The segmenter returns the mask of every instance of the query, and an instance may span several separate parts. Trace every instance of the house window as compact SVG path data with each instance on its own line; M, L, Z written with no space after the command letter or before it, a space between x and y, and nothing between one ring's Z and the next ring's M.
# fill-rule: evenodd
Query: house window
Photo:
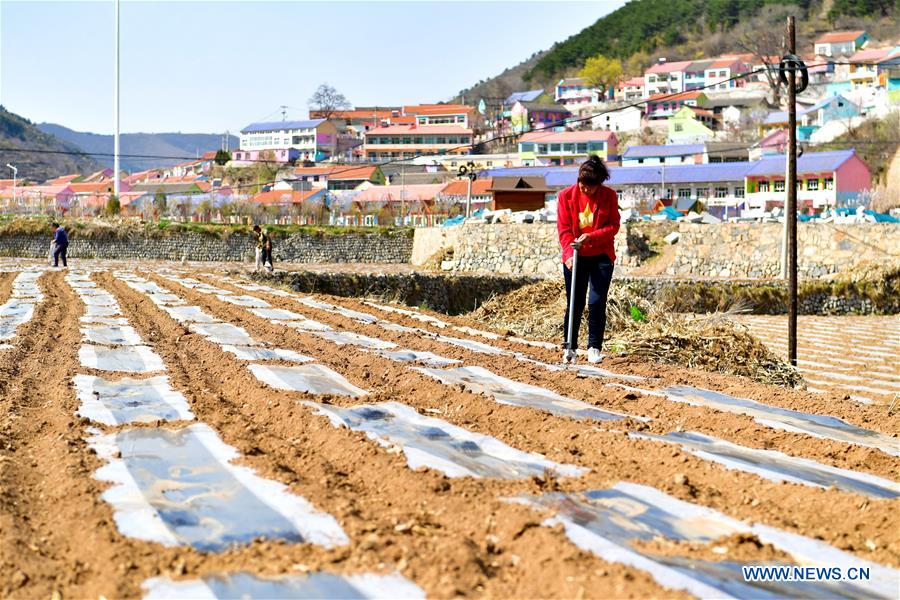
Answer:
M545 144L538 144L537 146L539 155L540 154L546 154L548 151L548 146Z
M486 164L487 167L492 167L493 165L493 161L487 161Z
M577 152L581 154L583 154L587 153L588 149L588 147L587 143L578 143L577 146Z
M825 178L824 184L826 184L824 186L826 190L834 190L834 179L832 178Z
M680 124L675 124L674 127L674 131L679 132L683 131L683 126Z
M644 159L643 158L639 158L637 162L639 163L637 164L642 164L644 163Z
M742 186L735 186L734 189L734 197L737 198L744 198L745 196L745 188Z
M709 188L707 187L698 187L700 188L696 188L696 194L698 198L707 198L709 195Z
M815 191L819 189L819 180L817 179L808 179L806 182L806 189L809 191Z
M691 196L691 189L689 188L679 188L677 194L678 192L678 198L690 198Z
M560 152L561 150L561 144L557 143L551 143L550 146L550 151L553 152Z
M785 181L781 180L774 182L774 192L784 192L785 190Z
M715 197L718 198L726 198L728 195L728 188L726 187L716 187L715 190Z
M769 182L767 181L762 181L760 182L759 183L759 192L769 192L770 188Z

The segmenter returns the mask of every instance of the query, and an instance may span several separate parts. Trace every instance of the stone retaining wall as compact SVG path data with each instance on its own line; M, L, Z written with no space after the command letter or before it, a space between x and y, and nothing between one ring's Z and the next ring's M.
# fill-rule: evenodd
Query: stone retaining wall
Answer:
M256 240L248 234L231 234L222 238L196 233L178 233L162 237L140 235L119 239L95 239L71 235L68 257L77 258L178 260L184 258L195 261L242 261L253 260ZM275 239L275 262L317 263L408 263L412 252L413 238L404 235L360 234L319 235L313 234L297 234L281 239ZM8 235L0 237L0 256L9 256L39 258L47 256L49 251L49 238L44 236Z
M778 223L736 223L717 225L703 225L682 223L679 228L680 237L673 262L667 269L667 274L680 277L766 278L779 277L783 225ZM900 225L887 223L844 225L798 223L798 271L801 278L814 278L851 269L859 264L875 261L900 261Z

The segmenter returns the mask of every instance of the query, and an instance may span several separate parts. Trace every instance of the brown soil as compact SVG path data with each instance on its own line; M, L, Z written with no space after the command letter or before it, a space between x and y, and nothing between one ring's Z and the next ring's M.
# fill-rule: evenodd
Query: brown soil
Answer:
M775 562L793 564L794 560L791 556L767 544L763 544L753 534L733 534L733 535L717 539L704 544L698 543L680 543L658 538L646 542L642 541L634 542L633 546L643 552L660 556L681 556L699 560L717 562L726 560L730 561L753 562Z
M243 326L258 340L311 355L370 392L364 402L398 401L467 429L491 435L519 449L545 454L549 459L589 467L591 473L576 479L535 478L526 482L446 477L432 470L409 470L404 458L347 429L338 429L297 402L306 395L273 390L258 382L239 361L169 317L145 297L104 272L93 278L117 297L128 321L164 360L172 386L187 397L196 416L242 453L239 462L285 485L337 519L351 540L349 546L328 550L313 545L258 541L221 553L207 553L127 539L117 531L110 506L99 498L106 486L91 477L101 463L83 443L88 422L75 417L77 403L71 383L74 374L91 372L78 366L78 318L84 308L60 273L49 273L40 280L47 297L9 349L0 355L0 596L19 598L49 597L58 590L63 597L137 597L142 580L152 576L194 577L215 572L248 570L261 575L321 569L337 572L400 571L432 596L553 597L682 597L638 570L606 562L571 545L561 528L540 527L543 514L501 500L514 494L595 489L623 480L651 485L684 500L712 507L736 518L761 522L820 539L872 561L900 567L900 501L870 500L844 492L769 482L745 473L729 471L667 445L629 439L623 431L642 428L661 433L680 427L702 431L749 446L770 448L900 480L899 462L877 451L771 430L750 419L634 394L566 373L550 373L505 357L488 357L414 335L393 333L266 294L254 294L273 304L339 327L480 365L513 379L546 387L599 406L654 418L647 425L631 420L609 423L577 422L527 409L500 405L486 397L440 384L397 363L265 321L240 308L150 275L157 282L223 320ZM831 414L873 429L897 432L900 421L864 410L841 412L829 399L750 383L742 379L619 360L604 365L616 371L660 376L648 388L681 381L752 397L768 403ZM747 542L726 539L727 557L764 561L773 551ZM559 359L554 353L503 341L496 343L549 362ZM380 314L353 299L323 298L359 310ZM719 556L698 547L677 550L684 555ZM415 327L429 327L399 315L379 315ZM334 397L325 400L347 406L355 401ZM8 280L0 274L0 299Z

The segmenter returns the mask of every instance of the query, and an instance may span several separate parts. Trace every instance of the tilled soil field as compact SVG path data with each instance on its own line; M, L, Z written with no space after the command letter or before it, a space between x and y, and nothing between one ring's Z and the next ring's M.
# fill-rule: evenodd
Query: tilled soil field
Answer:
M799 316L798 321L798 367L808 384L807 389L818 393L831 394L865 404L888 404L900 394L900 370L897 365L900 354L900 319L896 316L871 316L861 317L839 316ZM779 354L787 357L787 317L781 316L748 315L737 317L754 335Z
M480 330L478 323L353 299L305 295L243 280L222 272L161 265L136 270L101 264L72 272L26 268L0 275L0 389L0 593L5 597L484 597L623 598L627 597L824 596L896 597L900 579L900 414L826 395L768 387L738 378L616 359L595 368L560 368L556 349ZM841 569L841 581L755 583L740 568L750 565L794 565Z

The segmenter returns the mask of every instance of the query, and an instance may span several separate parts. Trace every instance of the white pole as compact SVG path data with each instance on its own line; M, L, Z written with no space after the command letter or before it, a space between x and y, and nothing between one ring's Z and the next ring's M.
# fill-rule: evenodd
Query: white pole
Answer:
M119 0L115 0L115 36L114 69L114 116L115 124L114 147L114 194L118 198L120 194L120 148L119 129L120 125L119 118L119 87L120 83L119 72Z
M470 218L471 210L471 199L472 185L472 181L471 177L468 177L467 191L466 212L466 219Z
M12 190L13 188L12 201L12 206L16 206L16 194L17 172L17 168L8 163L5 165L10 168L13 172L13 185Z

